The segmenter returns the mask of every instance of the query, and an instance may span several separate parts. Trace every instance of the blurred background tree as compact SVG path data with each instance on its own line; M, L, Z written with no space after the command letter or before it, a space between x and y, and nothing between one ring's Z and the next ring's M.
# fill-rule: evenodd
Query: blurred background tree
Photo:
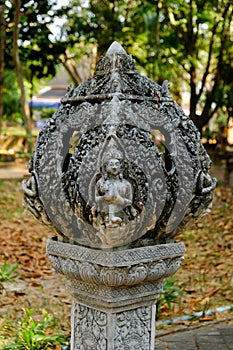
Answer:
M5 37L6 25L4 13L5 13L5 4L1 4L3 5L0 8L0 133L1 135L2 126L3 106L3 87L5 63L4 55L5 51Z
M58 55L63 50L63 46L58 42L54 43L50 37L51 33L48 23L52 23L54 14L52 10L52 2L45 0L41 1L23 0L12 0L10 1L5 1L3 5L0 5L1 23L1 44L4 45L5 53L0 62L1 71L4 78L0 80L0 100L4 106L0 110L0 119L2 122L3 116L9 120L15 115L15 109L11 107L12 99L16 99L14 87L14 83L12 86L12 93L10 97L8 81L9 81L9 71L15 70L15 80L18 81L18 95L21 103L14 106L18 108L17 116L21 114L23 124L26 130L29 151L33 149L31 130L31 115L27 101L34 94L34 82L46 77L47 78L56 75L56 66L59 62ZM29 82L30 91L26 91L25 82Z
M172 92L180 102L182 90L190 92L190 116L198 128L202 129L219 109L223 109L228 116L232 116L233 47L232 43L233 39L232 21L233 5L230 0L170 0L145 1L136 0L114 0L108 1L92 0L88 1L82 0L72 0L67 7L63 7L60 13L66 13L66 22L63 26L63 34L66 38L68 45L73 45L81 40L97 45L97 57L102 56L114 39L121 42L128 51L135 59L139 67L150 77L160 83L167 78L172 84Z
M4 84L3 105L3 121L9 122L16 125L22 125L22 118L23 120L21 109L19 94L19 90L15 73L14 71L7 69L5 70L4 79Z
M163 80L168 79L171 83L171 91L178 103L182 103L182 97L185 93L189 95L189 104L190 116L200 131L206 126L211 118L218 113L226 116L226 120L232 116L233 76L233 5L231 0L151 0L147 1L133 0L70 0L68 5L56 6L57 1L47 0L40 1L22 0L20 8L19 35L19 55L23 70L24 79L30 83L32 96L40 80L55 75L59 64L63 64L75 85L79 84L86 76L77 71L77 63L81 60L90 59L86 68L90 73L99 57L103 55L114 40L118 40L133 57L140 71L161 84ZM12 51L12 31L14 27L14 0L5 2L7 10L5 8L6 36L5 66L11 70L13 66ZM52 33L54 26L58 22L57 31ZM1 32L5 28L1 24Z

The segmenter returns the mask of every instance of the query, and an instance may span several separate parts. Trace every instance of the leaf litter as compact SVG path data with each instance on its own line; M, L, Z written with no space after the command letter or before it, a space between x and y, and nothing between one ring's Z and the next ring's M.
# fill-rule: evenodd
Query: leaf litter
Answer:
M62 331L69 334L70 324L70 318L71 298L64 278L55 272L46 256L46 238L56 235L47 228L39 223L22 209L22 197L21 182L16 180L0 180L0 266L6 258L8 263L20 263L17 272L18 276L13 283L6 282L0 283L0 318L18 319L22 316L25 309L45 309L54 314L61 324ZM232 218L233 206L233 188L221 186L215 190L212 211L198 220L196 224L186 229L178 239L184 242L186 251L184 260L176 275L175 283L186 293L178 296L177 301L170 308L165 304L160 307L159 321L170 319L184 315L190 315L202 311L203 317L198 320L194 318L190 321L180 321L179 324L190 324L233 317L232 310L222 314L216 313L209 316L205 314L207 310L233 304L233 263L232 259L233 253L233 222Z

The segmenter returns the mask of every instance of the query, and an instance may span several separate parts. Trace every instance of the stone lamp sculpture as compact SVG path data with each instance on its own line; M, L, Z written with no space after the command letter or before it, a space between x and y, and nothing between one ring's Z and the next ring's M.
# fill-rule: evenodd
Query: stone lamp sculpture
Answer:
M131 56L127 54L119 43L114 42L97 64L94 76L75 88L70 86L59 108L39 134L35 151L29 164L30 178L23 182L25 207L41 222L50 226L58 235L47 240L47 254L55 270L66 276L73 299L71 315L71 350L154 350L156 299L163 289L163 280L177 271L183 258L184 244L174 240L187 222L196 217L210 206L212 199L211 192L215 186L215 181L208 173L210 160L200 141L200 135L193 123L170 96L168 82L164 81L162 86L139 74Z

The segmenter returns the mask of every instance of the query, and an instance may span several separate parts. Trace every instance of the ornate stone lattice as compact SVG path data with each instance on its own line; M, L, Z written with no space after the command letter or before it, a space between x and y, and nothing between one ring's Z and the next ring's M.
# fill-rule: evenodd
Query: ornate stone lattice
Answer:
M152 344L154 336L154 322L153 307L143 307L114 314L109 315L104 312L76 303L73 306L72 322L75 325L74 336L71 342L71 346L76 350L90 350L94 349L99 350L108 350L112 349L117 350L144 350L146 345L146 347L152 349ZM111 339L112 345L109 344Z
M52 264L56 269L56 270L74 280L81 280L90 283L99 284L112 287L137 285L139 283L157 280L175 273L178 269L183 258L182 255L172 259L168 258L163 260L158 258L154 261L118 267L106 267L87 261L82 262L79 260L67 259L63 257L49 254L49 258Z
M23 183L25 205L41 222L51 225L68 241L95 248L112 248L132 244L136 246L172 241L179 231L190 218L195 217L209 207L212 198L211 191L215 186L215 182L208 173L210 160L200 141L200 135L193 123L173 100L169 93L169 85L166 80L161 86L138 73L132 59L118 43L114 43L97 65L94 76L76 88L70 87L61 102L61 106L38 135L36 149L28 166L32 177Z
M154 325L153 318L155 318L151 315L152 307L144 307L133 310L126 311L116 315L116 321L114 345L116 350L120 350L124 349L129 350L141 350L145 348L145 343L151 345L150 343L153 338L151 335L151 333L155 334L153 329Z
M138 305L143 301L144 305L149 304L156 299L157 295L162 292L162 285L163 279L175 273L178 269L183 259L184 249L183 242L158 245L111 251L92 249L76 245L60 242L55 239L47 239L47 254L52 265L58 272L66 276L72 296L86 305L97 307L102 310L119 309L132 303Z
M90 350L94 349L99 350L107 350L107 314L103 312L96 310L80 304L76 303L73 308L73 321L75 326L74 333L74 344L71 344L75 350Z

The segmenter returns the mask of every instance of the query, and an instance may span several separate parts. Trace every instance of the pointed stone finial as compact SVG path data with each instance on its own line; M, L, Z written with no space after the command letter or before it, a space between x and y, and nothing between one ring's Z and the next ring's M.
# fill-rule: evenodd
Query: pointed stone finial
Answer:
M121 45L116 41L114 41L110 46L107 51L106 54L106 56L109 56L115 54L115 53L127 55L127 53Z

